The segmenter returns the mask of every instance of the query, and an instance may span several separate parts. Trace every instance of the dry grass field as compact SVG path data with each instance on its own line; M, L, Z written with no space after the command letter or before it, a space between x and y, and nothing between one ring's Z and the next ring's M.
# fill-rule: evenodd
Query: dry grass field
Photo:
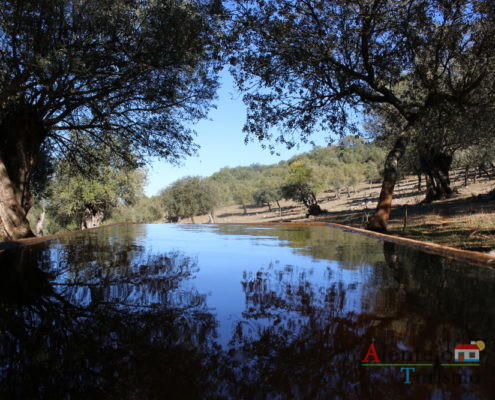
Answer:
M422 191L418 191L416 177L406 177L396 185L394 204L389 229L391 234L448 245L460 248L487 252L495 250L495 197L487 194L495 188L495 179L490 179L486 176L476 177L471 173L467 185L464 187L464 172L455 170L451 177L454 189L458 192L455 197L428 204L419 204L424 197L424 184ZM380 183L370 184L361 184L348 194L344 193L338 199L334 193L322 193L318 197L321 207L328 212L318 217L309 217L310 221L325 221L354 226L362 226L367 214L371 214L376 204L380 189ZM247 213L244 213L242 206L229 206L217 209L215 213L215 223L258 223L307 221L305 208L291 201L280 201L281 213L275 203L271 211L267 207L247 206ZM205 215L194 218L195 223L209 223L209 217ZM403 219L407 207L407 222ZM183 220L182 223L190 223L190 220Z

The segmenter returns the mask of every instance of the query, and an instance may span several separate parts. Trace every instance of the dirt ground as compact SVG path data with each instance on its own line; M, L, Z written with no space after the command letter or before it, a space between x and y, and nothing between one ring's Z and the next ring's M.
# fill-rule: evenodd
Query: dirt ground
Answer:
M495 196L488 196L489 192L495 189L495 176L490 179L486 176L476 177L473 170L470 175L466 186L464 186L464 171L456 170L451 174L452 186L458 192L454 198L438 201L431 204L419 204L424 197L424 182L421 192L417 187L417 178L410 176L400 181L396 187L391 219L389 225L389 233L392 234L461 248L486 252L495 251ZM333 192L323 193L317 196L321 207L328 212L318 217L310 217L309 220L334 222L358 227L362 226L367 216L373 212L376 205L381 185L379 182L372 184L361 184L349 193L342 193L339 199ZM271 211L266 207L248 205L246 215L240 205L228 206L215 210L215 223L255 223L308 221L305 216L306 208L291 201L280 201L281 212L274 203ZM195 223L209 223L208 215L193 218ZM407 222L403 219L407 207ZM180 222L190 223L189 219Z

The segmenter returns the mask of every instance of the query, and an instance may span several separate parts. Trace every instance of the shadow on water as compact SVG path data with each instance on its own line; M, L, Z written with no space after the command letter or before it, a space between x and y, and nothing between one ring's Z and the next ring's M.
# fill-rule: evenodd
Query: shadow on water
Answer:
M298 263L287 264L274 260L239 271L238 279L244 302L235 319L227 345L222 347L217 341L217 330L223 316L208 306L208 294L198 292L195 280L201 273L202 254L177 250L154 253L147 244L147 232L138 226L127 226L124 231L103 230L64 239L55 243L10 250L0 254L0 398L61 399L93 398L148 399L178 398L315 399L449 398L486 399L493 398L492 376L495 371L494 306L495 273L401 247L338 231L308 228L246 229L242 227L210 227L211 233L243 239L251 252L261 251L251 244L250 237L271 238L270 244L296 252ZM433 367L418 367L411 377L412 384L404 384L404 373L397 367L367 367L361 365L370 343L374 343L382 362L399 362L405 353L408 362L433 362ZM441 362L452 361L454 346L480 339L486 342L479 367L442 367ZM316 272L303 262L304 257L325 261ZM181 233L194 241L195 229Z

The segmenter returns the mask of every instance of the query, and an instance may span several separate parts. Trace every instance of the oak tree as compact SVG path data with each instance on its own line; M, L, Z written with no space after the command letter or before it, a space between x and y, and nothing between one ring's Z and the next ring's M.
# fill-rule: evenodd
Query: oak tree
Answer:
M31 189L43 148L48 156L72 157L81 153L78 144L83 137L96 145L103 144L130 163L139 164L150 155L162 157L173 162L194 151L193 132L185 125L190 121L204 117L216 90L216 81L219 65L218 24L220 8L217 1L187 0L0 0L0 238L14 239L32 235L26 216L33 202ZM138 156L132 160L127 156L129 151Z
M192 176L179 179L163 190L160 195L163 207L168 217L169 221L177 221L181 218L190 218L192 223L194 223L194 216L208 214L210 218L210 222L214 222L213 217L213 212L218 203L216 191L210 181L204 178L197 176Z
M239 88L245 92L244 100L248 108L245 130L248 136L264 140L276 140L291 146L299 140L306 140L316 130L327 130L341 134L355 130L355 114L374 104L384 104L392 106L401 118L402 125L386 158L381 191L376 211L369 224L370 229L385 231L390 214L394 188L397 178L397 165L417 127L435 113L454 110L458 113L469 112L470 106L487 107L493 104L493 92L495 57L495 5L489 0L297 0L236 0L232 20L233 54L231 64ZM401 90L404 81L410 90ZM278 136L274 130L275 126L280 129Z
M72 158L66 157L55 160L55 170L44 193L45 201L47 205L49 219L64 229L85 229L98 227L106 219L110 217L112 212L119 206L130 206L136 204L139 198L143 196L143 189L147 175L143 169L135 169L103 144L97 147L83 148L85 157ZM82 141L80 147L89 145ZM87 158L88 154L92 155L92 158ZM94 163L94 159L102 160Z

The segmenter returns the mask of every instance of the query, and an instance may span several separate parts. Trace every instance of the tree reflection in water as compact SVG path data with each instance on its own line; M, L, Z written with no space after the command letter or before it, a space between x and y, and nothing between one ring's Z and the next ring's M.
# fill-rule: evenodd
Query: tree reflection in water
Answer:
M220 348L216 338L218 322L225 317L208 308L208 298L197 290L193 279L201 273L197 260L180 251L162 253L152 252L138 228L128 227L124 233L99 230L51 244L25 247L0 253L0 398L35 398L58 399L88 398L151 399L237 398L254 399L354 399L493 398L492 377L494 373L494 308L495 271L458 263L386 243L372 249L369 239L355 235L312 229L302 233L295 230L249 230L248 235L277 236L279 245L300 255L293 260L319 259L318 263L288 265L276 261L241 272L239 278L245 301L238 313L229 344ZM480 384L426 383L406 385L399 367L367 368L360 365L370 343L374 342L380 354L395 350L452 351L456 344L479 339L486 343L479 369L463 368L464 374L480 373ZM239 235L251 247L242 228L222 227L226 234ZM455 373L459 371L435 366L415 373ZM233 268L222 273L239 273Z
M86 244L87 256L77 259L82 253L61 250L57 251L58 264L53 269L53 254L30 247L6 252L0 255L0 265L11 267L2 269L0 296L0 343L1 371L0 392L3 398L143 398L199 398L214 383L209 378L211 354L216 352L215 338L216 321L205 305L205 297L195 291L193 287L186 288L183 284L198 268L195 261L178 252L157 256L148 256L134 246L133 256L129 258L128 243L105 250L116 255L115 260L99 265L87 255L99 250Z
M254 274L245 273L242 284L246 299L246 310L237 325L231 344L242 361L235 364L237 393L246 398L264 398L268 394L275 398L340 399L425 398L490 398L494 390L492 386L494 345L490 332L495 331L494 309L487 307L494 287L495 277L494 271L469 266L384 243L384 262L375 266L373 278L359 288L352 284L346 285L329 274L326 284L316 285L308 280L307 271L272 264ZM433 352L431 360L436 366L416 370L426 381L412 385L404 385L404 374L398 367L378 368L362 367L361 363L372 341L380 352L409 351L424 363L427 351ZM456 345L470 340L483 337L488 346L480 368L451 369L437 365L442 362L453 362L453 350ZM480 375L480 383L453 383L453 374L460 374L467 380L474 372ZM347 297L360 297L361 309L349 309ZM434 355L447 350L452 352L452 358L444 360ZM438 374L447 375L448 382L438 382ZM462 288L462 295L451 289ZM401 361L388 359L381 362Z

